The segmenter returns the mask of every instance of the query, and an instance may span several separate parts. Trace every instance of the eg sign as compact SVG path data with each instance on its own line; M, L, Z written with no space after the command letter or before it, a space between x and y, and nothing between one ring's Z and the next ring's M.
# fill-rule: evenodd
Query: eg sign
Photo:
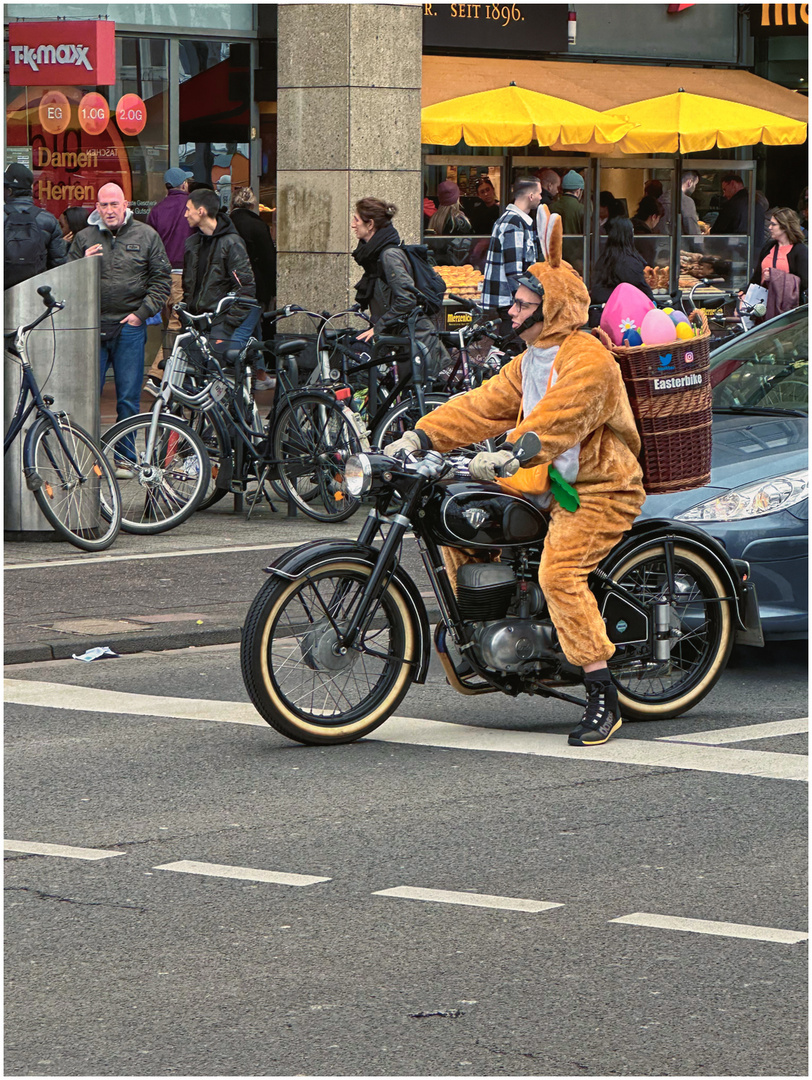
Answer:
M71 115L70 103L65 95L59 91L51 90L42 95L38 108L39 121L44 131L54 135L60 134L66 130L70 123Z
M663 311L655 307L645 315L640 326L640 333L644 344L654 346L674 342L677 337L677 328L668 315Z

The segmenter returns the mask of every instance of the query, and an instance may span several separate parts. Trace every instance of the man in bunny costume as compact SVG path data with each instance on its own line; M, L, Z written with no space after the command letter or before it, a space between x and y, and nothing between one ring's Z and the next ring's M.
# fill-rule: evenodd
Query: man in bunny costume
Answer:
M551 514L538 579L568 662L583 667L589 700L583 718L568 738L571 745L588 746L604 743L622 725L617 696L606 662L615 652L586 579L637 518L645 497L638 457L640 441L620 370L612 355L594 337L579 330L588 320L589 293L580 277L562 257L561 219L542 206L539 211L539 232L546 261L532 265L520 280L510 312L514 328L529 347L480 387L437 408L419 421L416 428L387 449L434 449L444 452L508 432L510 443L531 430L541 439L541 452L510 479L500 481L506 488L544 496ZM471 461L470 474L476 480L494 480L495 469L513 459L509 450L479 454ZM466 554L448 548L444 552L452 581Z

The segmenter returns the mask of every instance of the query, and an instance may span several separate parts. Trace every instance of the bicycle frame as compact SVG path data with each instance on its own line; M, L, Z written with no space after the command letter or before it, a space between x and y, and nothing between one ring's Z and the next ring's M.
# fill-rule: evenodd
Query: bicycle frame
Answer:
M25 346L28 334L23 332L16 335L13 347L8 350L20 363L23 375L20 389L12 418L4 439L4 456L15 441L31 413L36 410L38 419L43 416L49 420L63 451L72 467L83 482L86 478L79 467L61 430L60 419L66 413L55 413L47 406L53 403L53 399L42 394L27 358ZM32 400L28 403L29 395Z

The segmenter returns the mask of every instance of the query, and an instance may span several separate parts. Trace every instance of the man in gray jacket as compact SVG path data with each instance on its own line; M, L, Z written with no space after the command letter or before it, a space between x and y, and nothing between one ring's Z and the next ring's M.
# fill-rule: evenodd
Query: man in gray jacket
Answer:
M102 258L101 281L101 319L100 386L102 390L108 366L113 366L117 397L117 419L121 421L139 412L146 340L146 320L160 311L170 295L171 267L159 234L149 226L134 219L121 188L115 184L106 184L99 191L96 209L89 218L88 226L76 236L69 251L69 260L87 257Z

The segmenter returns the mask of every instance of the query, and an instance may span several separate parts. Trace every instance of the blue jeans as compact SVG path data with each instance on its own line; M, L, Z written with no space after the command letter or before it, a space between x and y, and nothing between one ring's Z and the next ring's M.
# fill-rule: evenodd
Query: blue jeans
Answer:
M147 332L145 325L134 326L125 323L114 341L100 344L100 394L103 390L108 366L113 366L117 400L117 422L139 413L141 392L144 373L144 361ZM134 459L134 444L131 436L117 445L117 452Z
M100 393L103 389L107 370L111 364L113 368L117 398L117 420L120 421L138 413L140 409L140 400L144 374L144 361L147 332L145 325L135 326L124 324L121 331L115 339L108 343L100 343Z

